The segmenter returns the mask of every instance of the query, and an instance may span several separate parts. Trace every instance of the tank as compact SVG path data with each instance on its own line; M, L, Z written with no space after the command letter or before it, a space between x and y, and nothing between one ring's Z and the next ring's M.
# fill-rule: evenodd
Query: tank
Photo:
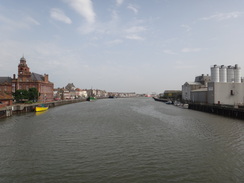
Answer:
M237 63L234 68L234 82L237 83L241 83L241 69L242 68L238 67Z
M228 66L227 71L227 82L234 82L234 68L232 66Z
M219 68L219 82L221 82L226 83L227 81L227 70L225 66L224 65L220 65L222 66Z
M211 81L214 82L219 82L219 67L217 65L213 65L215 66L211 67Z

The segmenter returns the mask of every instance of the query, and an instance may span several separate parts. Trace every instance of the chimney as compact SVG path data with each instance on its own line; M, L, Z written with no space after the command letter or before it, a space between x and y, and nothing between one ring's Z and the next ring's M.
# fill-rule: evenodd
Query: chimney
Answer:
M48 82L48 74L44 74L44 82Z

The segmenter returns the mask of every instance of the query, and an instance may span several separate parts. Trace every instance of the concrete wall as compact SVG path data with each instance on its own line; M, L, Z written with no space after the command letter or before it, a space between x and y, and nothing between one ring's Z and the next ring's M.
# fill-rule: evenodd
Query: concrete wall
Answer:
M192 91L191 94L191 101L194 103L207 103L207 91Z
M214 82L210 82L208 85L208 103L211 104L217 104L236 105L243 105L244 103L244 83L224 83Z

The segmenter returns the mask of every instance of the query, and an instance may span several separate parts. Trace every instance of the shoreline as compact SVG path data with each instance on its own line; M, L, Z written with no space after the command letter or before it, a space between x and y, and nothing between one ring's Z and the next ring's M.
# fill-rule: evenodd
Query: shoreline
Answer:
M40 105L42 104L50 106L48 107L50 108L65 105L75 103L83 102L88 101L85 99L72 99L74 100L69 100L53 101L42 103L24 104L16 104L9 106L4 107L0 109L0 118L5 118L10 117L15 114L25 113L29 112L33 112L35 111L35 107Z
M86 100L88 99L84 98L83 98L81 99L63 100L57 101L53 101L42 103L23 104L16 104L9 106L5 106L7 107L0 108L0 119L5 118L11 117L12 115L24 113L31 112L35 112L35 107L40 105L42 104L50 106L48 107L50 108L65 105L74 103L85 102L91 102ZM110 99L107 97L99 97L101 98L96 98L96 100L105 99ZM135 98L133 97L118 97L121 98Z

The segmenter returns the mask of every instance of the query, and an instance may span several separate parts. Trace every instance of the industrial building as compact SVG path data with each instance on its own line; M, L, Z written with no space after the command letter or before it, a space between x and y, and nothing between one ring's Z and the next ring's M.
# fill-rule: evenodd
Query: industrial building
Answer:
M220 65L222 66L215 65L211 67L211 79L212 80L207 83L207 87L204 89L196 90L192 90L191 93L191 102L196 103L218 104L229 105L235 106L244 105L244 85L243 80L241 77L241 69L237 64L234 66L228 66Z
M195 77L195 81L193 82L187 82L183 84L185 85L182 85L182 99L187 102L188 101L190 101L192 97L191 96L192 91L205 90L207 89L207 85L209 81L210 82L211 77L208 75L201 74L203 75Z

